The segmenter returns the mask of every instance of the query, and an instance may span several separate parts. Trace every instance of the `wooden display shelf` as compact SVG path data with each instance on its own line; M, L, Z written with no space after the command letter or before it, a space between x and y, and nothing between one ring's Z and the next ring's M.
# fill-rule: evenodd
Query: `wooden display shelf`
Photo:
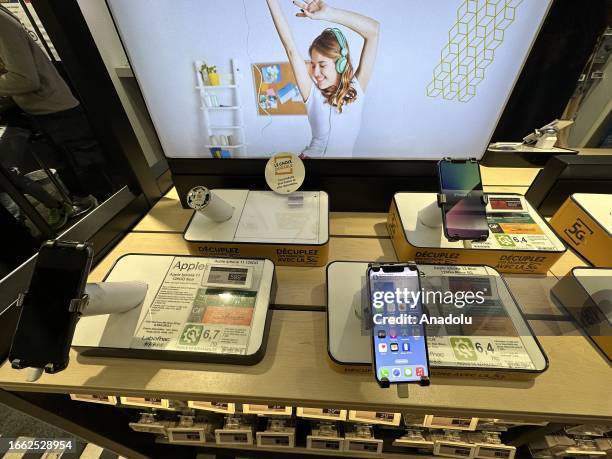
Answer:
M134 228L133 232L160 232L164 233L173 232L180 233L184 232L194 211L182 208L176 189L172 188L165 196L161 198L151 210ZM330 236L377 237L388 237L386 226L387 213L330 212Z
M277 291L271 302L277 305L283 305L293 307L316 308L320 309L326 305L325 272L326 267L294 267L278 266L275 268L277 279ZM90 282L101 281L117 259L126 253L144 253L190 255L190 244L184 240L182 234L170 233L130 233L104 258L92 272L89 278ZM395 254L390 239L364 238L344 237L346 238L330 238L329 257L330 262L334 260L348 260L361 261L365 260L396 261Z
M326 267L292 267L276 266L277 290L272 300L273 307L287 307L295 309L323 309L326 304ZM130 233L118 244L92 272L89 279L92 282L101 281L117 259L126 253L189 254L189 245L179 233ZM562 316L566 314L551 299L548 292L558 279L551 275L535 275L509 274L504 276L523 313ZM336 261L397 261L393 247L389 238L361 237L331 237L330 242L329 262Z
M265 357L258 365L248 367L242 366L102 358L85 358L72 351L70 364L66 370L55 375L44 374L36 383L25 382L25 373L13 370L6 361L0 367L0 388L18 391L64 393L100 393L167 398L181 400L219 400L242 403L263 403L434 414L497 417L574 423L593 422L612 422L612 400L608 395L612 369L605 359L550 298L550 287L573 267L586 264L569 250L551 269L548 275L506 275L509 287L522 309L549 359L549 370L529 381L449 378L434 377L430 387L410 386L408 398L399 398L396 389L380 389L369 372L346 372L331 362L327 353L325 268L277 267L277 293L273 299L271 328ZM102 261L91 273L90 281L100 281L117 258L126 253L189 254L189 247L182 234L193 212L182 208L177 193L173 188ZM396 257L386 230L386 213L334 213L330 215L330 260L395 261ZM524 192L537 173L537 169L483 168L482 173L485 192ZM382 457L396 457L395 453L385 453ZM299 453L313 453L302 448Z
M272 305L272 321L267 351L263 361L253 367L103 358L85 358L72 351L69 368L56 375L44 375L35 383L25 382L25 373L12 370L6 361L0 367L0 389L30 392L79 393L145 396L187 400L224 400L229 402L285 404L295 406L331 407L429 414L497 417L573 423L612 422L612 400L608 395L612 369L601 354L551 299L549 289L560 278L576 266L587 264L569 249L551 268L548 275L505 275L507 282L549 359L550 368L534 379L526 381L506 380L501 381L434 377L430 388L410 387L408 398L399 398L396 389L380 390L370 373L346 372L332 364L327 354L325 268L276 267L278 289ZM91 273L90 281L101 280L117 258L126 253L189 253L189 248L182 235L194 211L182 208L176 190L172 188ZM387 213L331 212L330 217L330 260L369 260L396 261L386 228ZM503 192L524 194L539 169L481 168L485 192ZM352 453L322 453L298 447L286 451L251 447L212 445L199 447L202 452L225 451L243 452L273 451L287 454L355 457ZM388 452L376 457L399 459L424 456ZM112 448L114 439L98 443ZM38 416L36 409L23 409ZM219 126L224 130L236 128Z
M389 238L388 232L386 227L387 213L369 213L347 212L330 212L330 236L343 237L370 237Z
M450 377L433 377L430 387L410 386L408 398L399 398L396 388L381 390L370 373L342 371L332 364L327 354L326 313L313 311L273 311L268 347L264 359L255 366L244 366L102 358L85 358L71 351L71 363L66 370L54 375L44 374L36 383L25 382L25 373L13 370L6 361L0 368L0 385L6 390L70 393L99 393L128 396L157 397L181 400L220 400L230 402L292 405L431 414L533 419L561 422L612 422L612 400L608 396L612 371L588 339L582 336L540 336L540 341L550 360L550 368L534 379L526 381L473 379Z
M193 446L204 451L208 451L212 452L216 451L255 452L266 452L275 453L278 455L286 455L290 457L293 455L306 455L332 457L365 458L398 459L423 459L427 457L425 454L398 453L384 452L380 454L366 453L357 453L352 451L344 452L325 451L309 449L298 446L291 448L278 448L260 447L253 445L219 445L214 443L199 445L178 442L174 444L189 446ZM160 444L171 444L166 440L158 436L155 441Z
M326 303L326 267L292 267L276 266L277 290L272 299L273 308L312 309L324 310ZM101 281L117 259L123 255L130 253L189 254L189 245L179 233L130 233L118 244L92 272L89 279L92 282ZM558 279L551 275L534 275L508 274L504 276L524 315L529 314L562 316L567 315L552 300L548 292ZM390 239L369 237L331 237L329 261L397 261Z
M173 186L170 191L157 202L145 217L142 218L133 229L134 232L156 232L167 233L171 232L182 233L184 232L195 210L182 208L176 189Z
M165 196L160 199L146 216L132 229L136 232L173 232L184 233L193 213L192 209L183 209L176 188L172 188ZM330 236L384 237L388 237L386 226L387 213L330 212ZM484 185L484 191L490 193L513 193L524 194L528 186L510 186Z
M551 266L550 272L559 279L561 278L570 272L572 268L577 267L585 267L590 265L587 262L576 254L572 249L568 247L567 251L563 255L556 263Z

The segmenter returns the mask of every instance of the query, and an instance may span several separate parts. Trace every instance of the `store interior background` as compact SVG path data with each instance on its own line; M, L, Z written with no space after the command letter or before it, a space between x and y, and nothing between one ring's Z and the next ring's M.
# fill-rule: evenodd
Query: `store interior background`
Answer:
M612 25L612 9L610 0L600 0L589 2L588 6L572 0L557 0L550 12L537 43L529 57L492 137L491 141L518 141L531 131L572 110L578 101L573 97L577 82L604 27ZM169 176L164 153L138 84L129 68L128 60L105 2L94 0L78 0L78 4L93 38L136 140L141 161L151 170L146 173L155 179ZM610 118L602 120L597 117L610 105L610 97L605 86L601 85L587 97L579 101L581 105L575 123L563 141L567 147L609 148L612 143ZM9 275L24 263L30 261L42 239L42 234L32 234L27 228L14 226L9 232L5 249L0 257L0 278ZM149 199L149 207L169 189L171 181L157 180L157 198ZM12 322L3 311L3 303L0 307L0 328L9 327ZM25 173L39 168L36 163L29 159L23 163ZM4 356L8 343L5 335L0 342L0 355ZM604 68L605 78L609 80L612 69L612 60ZM283 55L267 56L262 61L284 60ZM189 103L195 106L197 99L195 91L189 95ZM192 147L192 151L199 150L202 143L200 138ZM0 158L4 157L5 144L0 143ZM16 148L24 148L26 156L28 146L23 142ZM591 128L596 121L599 127L595 132ZM189 79L194 77L189 68L187 74ZM1 286L8 285L7 276ZM126 183L117 183L119 189ZM69 72L64 73L70 82ZM551 49L563 51L551 53ZM4 122L0 116L0 126Z

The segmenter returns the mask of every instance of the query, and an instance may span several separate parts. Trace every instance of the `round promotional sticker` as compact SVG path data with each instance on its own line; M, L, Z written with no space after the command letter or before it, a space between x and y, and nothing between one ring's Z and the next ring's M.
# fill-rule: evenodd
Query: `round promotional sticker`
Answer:
M282 194L289 194L299 189L303 182L305 177L305 168L302 160L296 155L292 153L278 153L270 158L265 169L265 176L268 186L275 192Z

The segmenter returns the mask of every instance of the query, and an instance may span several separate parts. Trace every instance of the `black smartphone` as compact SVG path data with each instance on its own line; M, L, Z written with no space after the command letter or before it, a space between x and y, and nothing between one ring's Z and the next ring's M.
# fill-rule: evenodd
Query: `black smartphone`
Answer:
M79 299L83 297L88 274L92 263L93 251L90 244L65 241L47 241L39 251L28 291L21 298L21 311L9 354L9 360L14 368L19 369L30 367L43 368L49 373L54 373L65 369L68 364L70 347L80 312L71 304L72 300Z
M488 239L489 229L486 214L486 198L483 191L478 161L474 159L450 159L446 158L438 162L438 169L440 189L440 193L443 198L441 205L442 210L444 234L449 241L466 240L478 241Z
M424 313L421 298L422 294L418 268L414 263L370 263L367 270L368 290L370 302L370 317L372 329L372 355L373 369L377 382L384 388L390 384L405 383L419 383L423 385L429 385L429 362L425 328L421 320Z

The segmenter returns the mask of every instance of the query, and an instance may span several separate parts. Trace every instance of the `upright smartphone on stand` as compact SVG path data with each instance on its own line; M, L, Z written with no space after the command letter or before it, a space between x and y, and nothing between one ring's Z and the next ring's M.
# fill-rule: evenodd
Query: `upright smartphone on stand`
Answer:
M70 347L80 312L75 306L83 298L86 282L92 262L93 252L91 244L65 241L47 241L40 249L28 291L20 297L21 312L9 354L9 359L13 368L20 369L29 367L44 368L47 373L55 373L64 369L68 364Z
M483 191L478 161L474 159L454 159L446 158L438 162L438 168L440 187L440 204L442 211L444 234L449 241L466 240L476 241L488 239L489 231L486 215L486 198Z
M404 383L419 383L423 385L429 385L429 363L425 327L421 322L421 318L424 313L421 300L421 289L418 269L414 263L370 263L367 270L368 290L371 305L370 310L370 319L372 323L372 353L373 369L377 381L381 387L387 387L391 384Z

